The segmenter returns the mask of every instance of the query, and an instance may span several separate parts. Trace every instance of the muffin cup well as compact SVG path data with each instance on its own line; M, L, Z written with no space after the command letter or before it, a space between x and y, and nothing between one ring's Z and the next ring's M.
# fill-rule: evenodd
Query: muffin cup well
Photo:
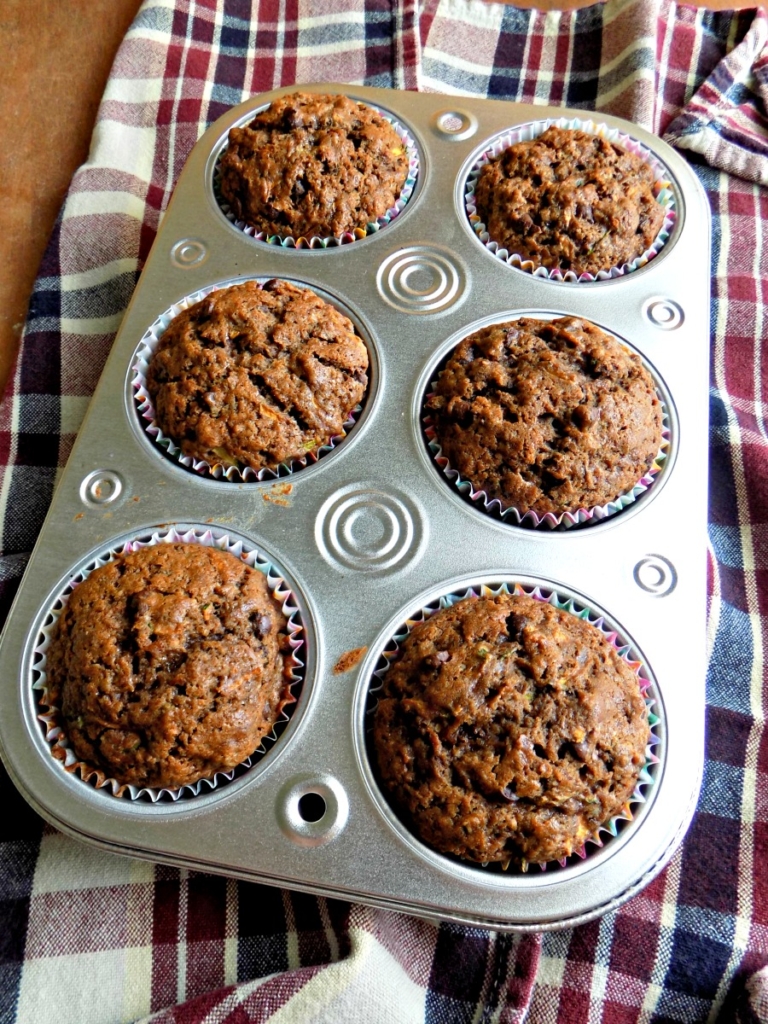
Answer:
M644 266L657 255L666 243L673 229L677 217L675 195L669 174L655 155L637 140L615 128L592 120L559 118L529 123L510 130L497 137L471 167L464 189L464 198L467 215L475 233L487 250L507 265L537 277L558 282L587 283L621 277ZM485 165L515 143L535 139L552 126L565 129L580 130L618 144L650 165L654 174L654 195L665 210L665 218L662 227L653 243L647 250L630 262L599 271L596 275L547 268L522 254L511 252L492 239L477 211L475 200L475 189L478 176Z
M588 836L581 847L569 856L556 861L535 864L541 871L565 869L582 861L614 838L634 820L638 808L647 801L655 781L655 767L660 761L661 719L654 709L661 710L653 689L651 674L644 662L633 658L634 647L630 639L607 623L603 615L569 595L561 594L545 584L510 582L479 584L445 594L423 607L412 617L407 619L390 638L380 655L367 692L365 715L366 746L370 763L382 796L409 833L439 857L463 867L491 873L526 874L532 863L524 861L517 871L510 861L480 864L437 851L423 842L395 810L379 780L377 762L371 736L373 720L385 676L391 665L399 658L401 645L416 625L428 619L437 612L469 597L494 597L500 594L525 595L570 613L596 627L635 674L647 709L650 737L645 753L645 762L640 771L634 791L618 813Z
M442 449L437 439L432 417L426 406L427 401L436 388L439 372L454 352L454 345L444 356L436 368L422 403L421 419L424 439L433 461L448 484L477 510L510 525L533 529L567 530L575 526L584 527L596 524L619 513L636 502L656 482L668 459L671 440L670 416L667 402L655 376L648 366L644 364L653 378L662 413L662 442L651 466L631 488L605 504L570 510L558 514L551 512L540 515L532 509L524 512L499 498L490 498L485 491L460 474L442 453Z
M217 535L208 529L194 527L181 533L173 529L148 532L124 543L105 549L82 570L71 576L56 596L42 627L33 651L32 688L37 698L38 714L52 755L67 773L100 790L105 790L115 797L156 802L162 799L173 801L195 797L206 791L218 789L242 775L260 760L277 741L290 720L304 680L304 663L297 654L305 642L305 633L300 612L292 592L274 566L255 549L226 534ZM151 788L122 783L106 774L103 770L79 759L68 741L60 708L50 701L46 673L47 653L56 624L73 591L93 570L114 560L117 555L164 543L195 543L224 550L265 574L271 595L280 605L287 620L286 631L290 652L285 655L285 671L289 683L288 694L279 719L270 733L263 737L258 748L235 768L178 788Z
M310 451L304 457L283 462L275 469L266 468L258 470L224 458L218 464L184 454L174 441L163 433L155 417L155 409L147 388L147 375L149 364L163 334L176 316L213 292L239 282L227 282L207 286L179 300L157 318L144 334L132 360L131 371L131 383L136 407L144 432L163 454L186 469L205 477L235 483L266 481L291 475L315 463L335 449L354 426L363 409L361 404L356 405L343 425L343 432L330 438L328 443Z
M399 123L391 114L371 104L365 104L390 123L406 148L409 165L405 182L394 205L375 221L367 224L365 228L357 228L337 236L317 236L296 238L291 235L270 234L265 231L261 231L237 218L221 192L220 160L226 149L226 144L217 157L213 173L213 191L215 200L227 220L238 230L257 241L285 248L320 250L349 244L377 233L397 218L406 206L413 193L419 173L419 154L414 140L406 128ZM257 114L269 105L249 113L247 123Z

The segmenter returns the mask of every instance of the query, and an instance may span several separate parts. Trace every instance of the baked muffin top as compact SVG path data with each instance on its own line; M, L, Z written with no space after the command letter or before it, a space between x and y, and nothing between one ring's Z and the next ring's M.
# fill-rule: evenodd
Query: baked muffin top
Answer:
M269 591L265 575L228 552L194 543L152 545L121 555L90 573L73 591L57 622L48 652L46 669L49 702L62 711L64 730L78 758L121 782L139 786L176 788L233 768L256 750L263 736L271 731L290 695L284 653L286 618Z
M176 316L162 336L147 371L147 385L160 429L178 445L184 454L215 464L248 466L256 471L306 456L343 432L344 423L367 389L368 350L349 319L311 290L273 279L262 286L252 281L217 290Z
M662 442L662 410L652 377L638 357L590 322L574 316L547 321L528 318L488 326L466 337L451 354L425 404L432 415L435 437L451 466L491 499L498 499L524 514L531 510L540 516L603 505L629 491L651 467Z
M403 819L425 843L439 851L476 862L544 863L571 855L623 808L637 784L650 734L647 711L636 676L596 627L568 612L521 594L466 598L415 626L384 677L382 696L375 712L372 738L382 784Z
M389 121L372 108L344 96L295 93L277 98L247 126L230 130L228 146L220 161L221 191L238 220L268 234L294 238L337 237L376 221L393 207L407 179L409 160L405 144Z
M514 143L482 168L474 191L478 215L485 224L491 240L541 267L594 275L621 266L639 257L651 246L662 227L666 213L654 194L654 172L648 163L616 143L582 131L552 127L533 140Z

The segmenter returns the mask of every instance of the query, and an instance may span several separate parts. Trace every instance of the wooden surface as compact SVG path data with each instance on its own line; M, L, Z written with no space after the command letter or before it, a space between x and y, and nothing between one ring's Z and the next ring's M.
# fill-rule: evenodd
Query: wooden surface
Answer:
M0 216L0 390L4 385L15 354L37 268L74 170L85 160L98 107L115 53L140 4L138 0L23 0L0 0L0 37L4 43L0 71L0 150L2 162ZM586 5L583 0L517 0L517 6L568 9ZM755 0L709 0L701 6L724 9L755 6Z
M98 105L117 49L141 2L137 0L0 0L0 38L3 42L0 75L0 151L3 171L0 177L0 388L4 384L15 354L37 268L74 170L86 159Z

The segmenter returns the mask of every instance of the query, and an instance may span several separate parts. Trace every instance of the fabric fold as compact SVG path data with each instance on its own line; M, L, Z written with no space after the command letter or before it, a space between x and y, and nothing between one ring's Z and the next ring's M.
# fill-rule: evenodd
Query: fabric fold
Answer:
M502 1024L521 1024L525 1019L539 961L541 937L533 935L507 935L480 929L436 925L416 918L352 904L347 922L348 930L340 939L349 947L348 955L328 964L302 967L201 995L186 1003L169 1007L141 1019L134 1024L329 1024L333 1022L379 1022L389 1024L421 1024L426 1020L494 1020Z
M663 136L664 140L680 149L692 151L702 157L711 166L738 177L764 185L768 184L768 10L760 7L746 36L716 67L681 112L668 126Z

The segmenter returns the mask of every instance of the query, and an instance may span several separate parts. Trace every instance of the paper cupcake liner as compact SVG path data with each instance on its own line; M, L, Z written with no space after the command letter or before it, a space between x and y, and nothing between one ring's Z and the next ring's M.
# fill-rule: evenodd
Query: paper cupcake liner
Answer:
M422 417L423 430L429 451L444 477L457 492L481 511L510 525L536 529L540 528L565 530L577 526L593 525L619 513L632 504L653 485L667 460L671 437L668 409L663 397L657 388L656 392L662 411L662 442L651 466L632 488L607 503L557 514L550 512L540 515L532 510L523 513L512 504L497 498L490 498L485 490L476 487L451 466L449 459L442 454L442 448L438 442L431 415L426 412ZM430 392L425 396L424 405L437 387L437 379L430 383Z
M606 504L565 512L559 515L549 512L541 516L531 509L523 513L515 507L497 498L490 499L484 490L477 489L456 470L452 467L448 459L442 455L442 449L435 439L435 434L430 417L425 416L423 421L428 447L444 476L462 496L468 499L484 512L508 524L530 528L567 529L572 527L594 524L619 513L632 504L653 485L667 458L670 435L668 427L664 427L662 433L663 438L662 445L650 468L632 488Z
M390 114L371 104L365 104L390 123L406 148L409 164L406 180L394 205L375 221L367 224L365 228L356 228L350 232L345 232L338 236L318 236L294 238L290 235L271 234L261 231L237 218L221 192L220 162L226 146L221 151L217 158L213 174L213 192L217 203L229 222L237 229L257 241L286 248L309 249L325 249L349 244L376 233L396 219L406 206L413 192L419 174L419 156L415 142L409 132ZM260 111L254 111L252 117Z
M174 529L154 531L108 549L68 580L54 600L41 630L33 653L32 688L37 697L38 715L53 756L67 773L100 790L106 790L118 798L149 801L188 799L221 787L241 776L261 759L278 740L290 719L304 680L304 662L297 656L305 638L301 615L291 590L273 565L254 548L247 548L241 540L230 538L228 534L216 535L210 530L192 528L181 534ZM278 720L270 733L263 737L258 748L237 767L177 788L149 788L119 782L101 769L79 759L69 744L60 709L50 701L46 675L47 653L55 626L74 589L95 569L114 560L117 555L164 543L195 543L227 551L266 575L270 592L280 605L287 620L286 630L290 652L284 655L289 687Z
M164 434L156 420L154 406L146 385L149 364L163 334L175 317L214 291L231 286L231 284L214 284L203 288L181 299L159 316L143 335L132 361L131 385L134 393L134 400L145 432L162 453L185 468L206 477L237 483L270 480L291 475L308 466L312 465L335 449L353 428L363 408L360 404L355 406L344 423L342 432L330 438L328 443L308 451L304 457L287 461L274 469L268 468L257 470L225 458L218 464L184 454L171 438Z
M499 259L510 266L537 277L559 282L584 283L621 277L644 266L658 254L668 240L676 220L675 197L669 173L654 154L638 141L615 128L592 120L560 118L529 123L510 130L495 139L491 146L483 153L470 170L465 187L465 208L473 229L484 246ZM650 165L654 174L653 194L666 211L662 227L652 245L639 256L630 262L599 271L596 275L547 268L526 256L509 251L491 238L477 211L474 195L478 176L485 165L514 143L533 140L551 126L580 130L618 144Z
M655 712L656 699L650 691L652 683L644 662L633 659L633 643L606 623L603 616L569 596L561 595L549 587L525 585L515 582L493 585L482 584L444 595L419 610L415 616L406 620L391 638L380 656L373 674L378 683L370 686L367 697L366 716L366 733L370 735L374 715L385 676L392 664L399 658L401 646L414 627L440 611L470 597L494 597L500 594L525 595L568 612L598 628L620 657L634 672L647 709L650 735L645 751L645 760L633 792L620 811L586 838L582 846L567 857L548 862L522 862L520 872L526 874L532 863L542 871L564 869L590 856L588 847L601 848L620 833L622 822L633 822L636 807L645 803L655 780L653 768L660 760L655 751L661 741L655 730L661 719ZM496 873L509 871L511 862L488 862L480 864L435 851L439 855L462 865ZM375 768L375 757L371 751L371 759Z

